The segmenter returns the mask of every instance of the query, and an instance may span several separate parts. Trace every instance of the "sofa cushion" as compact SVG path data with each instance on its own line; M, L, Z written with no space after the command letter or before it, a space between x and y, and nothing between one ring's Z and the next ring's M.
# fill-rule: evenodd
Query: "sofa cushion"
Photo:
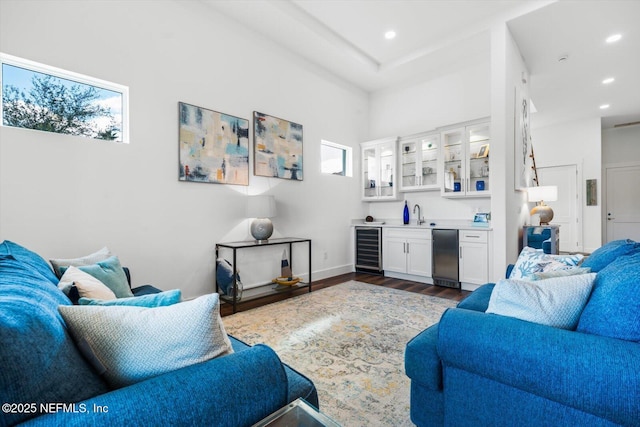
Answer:
M64 267L73 266L77 267L82 266L91 265L104 260L112 256L111 252L107 247L103 247L103 248L91 254L81 257L77 258L65 259L51 259L49 260L57 277L61 277L64 272L61 268Z
M92 298L87 298L83 297L79 298L79 305L94 305L107 306L120 305L145 307L149 308L172 305L181 301L181 291L177 289L168 291L126 298L120 298L107 300Z
M28 265L39 273L53 284L57 286L58 280L48 264L41 256L22 246L10 241L6 240L0 244L0 255L12 255L15 259Z
M233 351L220 317L218 294L209 294L190 301L163 307L150 308L129 306L60 306L59 309L80 349L112 387L122 387L164 373L230 353Z
M619 257L625 255L640 251L640 244L630 239L618 240L609 242L597 249L590 255L587 257L581 265L581 267L589 267L592 271L596 273L600 271Z
M554 278L537 281L528 281L505 279L498 281L493 290L486 313L493 313L554 327L573 330L578 324L579 318L591 292L596 273Z
M596 278L593 292L580 318L578 331L593 334L626 340L640 342L640 252L632 255L622 256L612 262L598 273Z
M80 297L95 298L106 300L111 300L116 299L116 296L112 290L99 280L93 276L73 266L63 267L65 271L58 285L59 289L68 296L74 288Z
M69 300L52 283L29 264L17 260L11 255L0 255L0 403L28 403L77 402L108 391L108 387L93 371L79 352L67 332L63 321L58 312L58 306L70 304ZM0 424L12 425L28 419L35 414L13 413L3 415Z
M133 297L133 294L129 286L126 275L117 256L112 256L104 260L91 265L81 266L77 267L77 269L89 274L102 282L114 293L117 298L122 298ZM64 279L64 274L69 267L61 267L60 269L63 273L63 277ZM82 294L79 296L87 296Z

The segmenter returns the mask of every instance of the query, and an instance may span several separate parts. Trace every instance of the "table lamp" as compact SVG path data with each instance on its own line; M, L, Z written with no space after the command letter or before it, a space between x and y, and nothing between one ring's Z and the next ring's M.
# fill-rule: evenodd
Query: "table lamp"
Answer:
M255 196L249 196L247 204L247 218L255 218L251 224L250 231L257 243L262 243L267 241L273 232L273 225L270 219L271 218L276 216L276 205L274 196L268 195L259 195Z
M539 214L540 218L540 225L548 225L553 218L554 214L552 208L545 204L545 201L558 201L558 191L557 186L538 186L536 187L531 187L527 188L528 197L528 201L539 203L530 212L531 215Z

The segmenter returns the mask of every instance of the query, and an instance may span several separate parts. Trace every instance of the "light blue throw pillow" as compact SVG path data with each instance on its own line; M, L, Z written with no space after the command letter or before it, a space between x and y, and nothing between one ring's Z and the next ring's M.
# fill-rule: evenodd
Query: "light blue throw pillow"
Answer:
M177 289L158 293L126 298L119 298L112 300L106 300L82 297L78 301L79 305L90 305L111 306L120 305L146 307L150 308L173 305L181 301L181 291Z
M545 271L532 274L529 278L529 280L541 280L558 277L572 276L575 275L587 274L591 272L591 269L587 267L586 268L580 267L568 267L549 271Z
M506 279L500 280L495 286L491 295L486 313L492 313L516 318L553 327L571 330L575 329L591 292L596 275L595 273L554 278L537 281L530 281Z
M112 256L104 260L88 266L78 266L77 268L82 271L91 275L103 283L115 294L117 298L128 298L134 296L128 284L126 275L117 256ZM61 272L64 274L68 268L68 265L60 268Z
M230 341L226 333L219 314L219 295L214 293L191 300L168 306L152 308L129 306L59 306L58 309L78 346L85 356L112 387L117 388L133 384L146 379L233 352Z

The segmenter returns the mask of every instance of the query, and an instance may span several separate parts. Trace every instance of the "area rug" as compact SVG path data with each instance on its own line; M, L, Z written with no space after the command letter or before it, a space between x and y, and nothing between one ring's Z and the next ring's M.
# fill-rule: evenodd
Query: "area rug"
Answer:
M345 427L358 426L411 426L409 415L410 382L404 372L404 352L407 342L421 331L438 321L445 309L456 305L454 301L353 281L348 282L222 318L227 333L250 344L265 343L274 349L283 361L310 378L318 390L321 411Z

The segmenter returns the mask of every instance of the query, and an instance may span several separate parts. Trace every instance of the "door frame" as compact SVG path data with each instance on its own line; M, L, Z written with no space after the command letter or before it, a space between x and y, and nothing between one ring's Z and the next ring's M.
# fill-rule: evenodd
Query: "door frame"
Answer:
M629 162L611 163L603 164L602 177L602 181L601 190L602 194L601 219L602 224L601 229L601 234L602 242L607 242L608 231L607 229L608 225L607 216L607 205L608 201L607 196L607 189L608 181L607 183L608 170L610 169L628 167L640 167L640 161L632 161L634 162Z
M584 233L583 210L584 193L586 190L582 187L583 177L583 167L582 162L578 163L573 163L552 165L538 166L537 169L545 169L567 167L571 167L575 166L576 170L575 183L576 187L575 214L576 221L574 225L575 236L577 241L577 247L575 251L580 252L584 251ZM560 233L562 233L562 229L560 229ZM559 249L563 249L561 245Z

